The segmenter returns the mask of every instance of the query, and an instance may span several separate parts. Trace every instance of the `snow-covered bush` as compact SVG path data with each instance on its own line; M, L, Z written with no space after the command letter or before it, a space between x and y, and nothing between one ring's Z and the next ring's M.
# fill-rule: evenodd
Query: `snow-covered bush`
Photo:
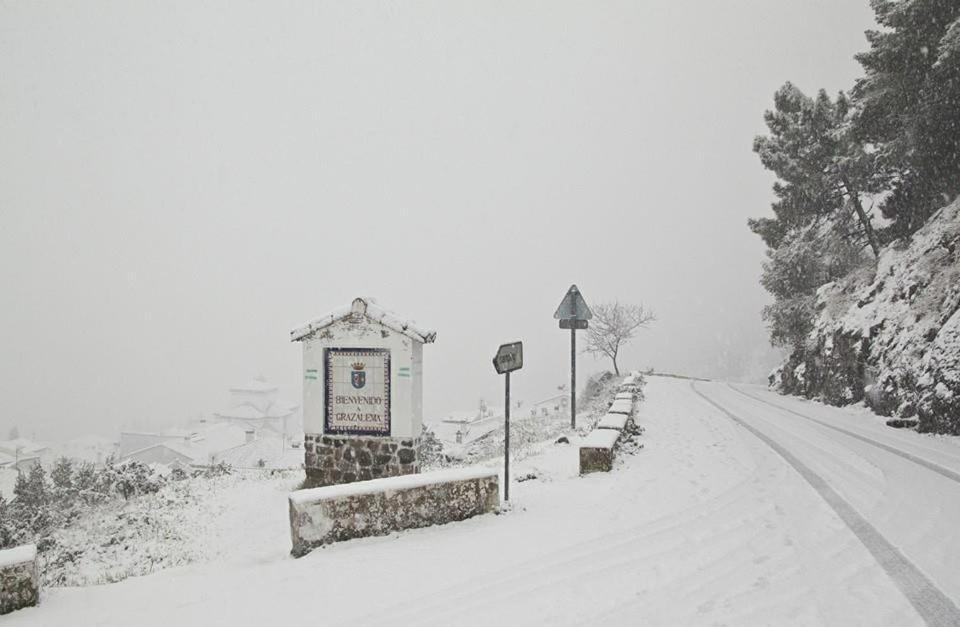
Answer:
M113 473L113 484L117 492L125 499L144 494L149 494L158 491L165 482L165 478L158 472L142 463L134 460L129 460L124 463L107 467L108 471Z
M614 374L608 371L604 371L589 377L584 387L583 394L578 399L578 410L583 410L597 399L605 396L612 387L615 379Z
M212 477L201 474L167 482L155 492L132 497L127 501L116 495L111 502L88 508L72 523L53 532L40 556L44 583L49 586L77 586L112 582L169 568L232 554L238 541L248 541L252 517L264 515L265 510L280 511L282 520L286 498L302 475L299 471L262 471L239 471Z
M189 471L181 469L164 472L165 468L130 461L118 463L113 459L101 467L59 458L48 472L39 465L18 477L12 501L0 497L0 549L27 543L37 543L44 585L86 585L110 582L197 560L208 550L209 532L204 526L224 508L214 498L218 491L242 488L244 483L266 482L285 492L292 488L292 477L274 472L252 473L238 477L227 464Z
M205 477L209 478L225 476L232 473L232 467L225 462L221 461L213 465L209 466L195 474L195 476L201 474Z
M420 458L423 465L428 467L441 466L445 465L445 459L443 453L443 444L435 435L433 431L426 425L422 425L420 440Z

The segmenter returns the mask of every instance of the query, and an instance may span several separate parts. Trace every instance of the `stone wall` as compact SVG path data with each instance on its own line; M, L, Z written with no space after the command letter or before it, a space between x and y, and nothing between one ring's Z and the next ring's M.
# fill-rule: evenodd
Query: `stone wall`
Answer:
M11 549L0 551L0 615L9 613L15 610L36 605L39 601L39 576L36 558L36 549L34 545L26 545Z
M289 502L292 554L298 557L321 545L361 537L385 535L395 531L458 521L496 510L499 505L499 488L498 475L490 470L456 469L403 477L395 477L345 485L299 490L290 495Z
M318 487L420 473L420 439L365 436L347 436L316 434L305 434L305 466L307 479L305 487Z

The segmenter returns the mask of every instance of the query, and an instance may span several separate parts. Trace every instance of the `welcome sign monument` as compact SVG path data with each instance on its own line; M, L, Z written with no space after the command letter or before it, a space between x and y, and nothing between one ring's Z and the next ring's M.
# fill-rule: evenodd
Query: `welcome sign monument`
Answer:
M302 343L304 382L304 462L309 488L420 472L420 435L422 428L422 347L436 339L435 331L423 331L383 310L368 299L356 298L350 306L339 309L291 332L291 340Z

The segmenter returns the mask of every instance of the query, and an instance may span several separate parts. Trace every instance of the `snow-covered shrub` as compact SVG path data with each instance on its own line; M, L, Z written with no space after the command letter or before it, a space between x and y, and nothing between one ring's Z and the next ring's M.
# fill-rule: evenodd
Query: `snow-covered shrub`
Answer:
M186 564L200 558L210 541L204 526L224 505L210 502L219 490L235 488L250 479L274 482L284 493L292 488L292 476L265 472L256 475L238 476L226 464L198 471L191 478L185 471L164 473L162 468L134 462L117 463L113 460L101 467L61 459L56 462L49 474L40 466L18 477L14 499L8 500L0 496L0 549L27 543L37 543L44 585L86 585L110 582L168 567Z
M222 461L207 467L197 474L202 474L203 477L210 478L219 477L228 475L232 473L232 467L227 463Z
M44 584L50 586L77 586L112 582L230 554L236 549L239 533L246 540L252 512L262 513L264 508L286 505L286 496L303 474L295 472L279 471L237 471L216 477L197 476L168 482L157 491L125 500L116 495L110 502L87 508L73 523L55 531L41 555ZM274 500L264 504L264 497Z
M578 398L578 411L582 411L593 403L602 396L605 397L612 387L612 383L615 379L614 374L608 371L604 371L590 376L585 384L583 392Z
M181 481L190 478L188 474L184 469L179 467L176 467L171 470L169 477L170 481Z
M135 460L129 460L120 464L108 466L107 471L113 473L113 484L117 492L125 499L140 495L153 493L159 490L165 482L165 478L160 473L144 464Z
M421 462L425 467L440 466L445 465L445 458L443 454L443 444L435 435L433 431L426 425L422 425L420 440L420 456Z
M5 502L0 509L0 548L26 543L36 543L41 553L48 549L54 532L68 525L92 506L107 503L120 496L126 499L142 494L156 492L163 483L163 479L144 465L134 462L116 465L112 463L99 469L89 464L78 464L62 457L55 464L49 478L42 465L36 465L27 473L21 473L16 480L13 502Z

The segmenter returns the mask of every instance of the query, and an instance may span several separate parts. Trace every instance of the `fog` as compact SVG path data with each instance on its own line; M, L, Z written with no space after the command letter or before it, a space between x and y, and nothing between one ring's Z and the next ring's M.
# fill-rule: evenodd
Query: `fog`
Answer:
M769 213L771 179L750 149L776 88L789 79L807 91L848 88L859 71L852 55L866 46L862 31L873 26L867 2L740 0L720 3L661 0L649 2L421 3L250 2L0 3L0 367L0 438L15 424L24 435L50 439L173 423L215 410L226 401L227 388L261 374L282 386L285 398L300 401L300 345L289 341L289 330L363 295L439 334L425 349L425 419L500 399L502 382L490 364L499 343L523 340L526 366L511 380L515 396L533 401L549 395L569 377L569 337L551 317L569 285L576 282L590 303L616 299L652 307L659 319L628 346L621 363L709 377L756 379L776 362L759 313L768 298L757 283L765 251L745 219ZM583 376L608 366L583 354L579 363Z

